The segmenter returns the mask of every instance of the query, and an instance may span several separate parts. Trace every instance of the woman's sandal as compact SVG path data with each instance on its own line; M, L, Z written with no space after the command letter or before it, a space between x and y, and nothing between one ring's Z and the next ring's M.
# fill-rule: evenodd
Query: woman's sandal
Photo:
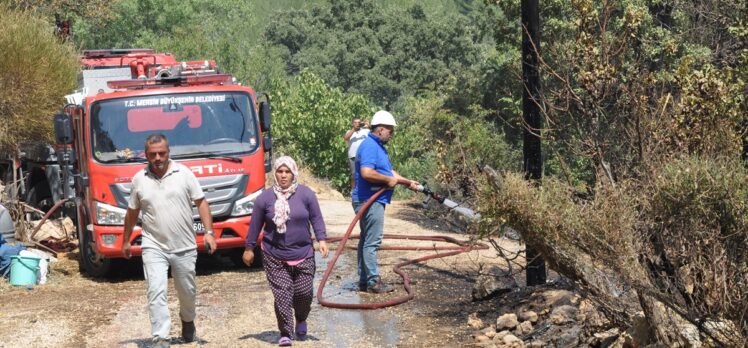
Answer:
M303 339L306 337L307 333L307 326L306 322L299 322L296 324L295 331L298 339Z
M283 337L280 338L278 342L278 345L284 347L291 346L292 344L292 342L291 338L283 336Z

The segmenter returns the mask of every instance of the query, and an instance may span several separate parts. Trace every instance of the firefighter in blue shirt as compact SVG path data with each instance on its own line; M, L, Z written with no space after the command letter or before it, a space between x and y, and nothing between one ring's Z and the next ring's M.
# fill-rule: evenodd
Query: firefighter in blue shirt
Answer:
M396 123L394 117L388 111L379 110L373 116L370 123L371 129L369 136L363 141L357 150L355 168L355 184L352 194L352 204L356 214L368 199L382 187L388 187L368 209L360 221L361 235L358 246L358 256L359 290L375 293L381 293L393 291L393 287L382 282L380 276L377 263L377 253L383 238L384 213L386 205L390 203L393 191L399 180L410 181L409 189L416 191L418 187L418 182L410 180L401 176L393 169L385 146L394 135Z

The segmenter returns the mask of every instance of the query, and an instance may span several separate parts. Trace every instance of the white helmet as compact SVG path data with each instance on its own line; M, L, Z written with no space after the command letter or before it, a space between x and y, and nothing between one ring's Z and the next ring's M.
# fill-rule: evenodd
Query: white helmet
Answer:
M379 125L385 125L396 126L395 120L392 114L384 110L380 110L375 113L372 118L371 123L372 127Z

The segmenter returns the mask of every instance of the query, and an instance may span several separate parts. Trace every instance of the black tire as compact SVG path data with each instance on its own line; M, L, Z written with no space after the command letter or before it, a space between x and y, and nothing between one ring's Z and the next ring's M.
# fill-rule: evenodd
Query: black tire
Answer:
M85 219L81 219L83 223L79 225L79 235L81 236L79 240L79 260L80 268L88 275L95 278L110 277L113 272L113 260L102 256L96 252L95 246L93 242L92 233L86 229Z
M240 267L246 267L242 259L243 254L245 249L243 248L238 248L230 250L229 254L229 258L235 266ZM249 268L261 268L263 265L263 256L261 248L258 246L254 248L255 253L255 257L252 264Z

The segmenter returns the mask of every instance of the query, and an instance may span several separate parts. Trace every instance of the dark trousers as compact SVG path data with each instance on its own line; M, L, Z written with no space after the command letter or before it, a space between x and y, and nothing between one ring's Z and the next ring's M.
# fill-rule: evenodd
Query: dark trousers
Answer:
M313 279L315 271L315 264L314 257L307 258L298 265L290 266L283 261L272 257L267 253L263 253L263 265L267 279L274 297L274 308L279 330L281 336L291 337L294 332L294 321L299 322L306 321L311 308L313 296Z

